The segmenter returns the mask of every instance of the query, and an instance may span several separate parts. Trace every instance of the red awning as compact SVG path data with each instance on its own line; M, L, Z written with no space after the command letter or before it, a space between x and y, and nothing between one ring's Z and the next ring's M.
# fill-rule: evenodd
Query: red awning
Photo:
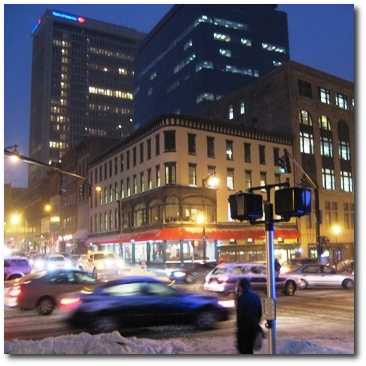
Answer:
M175 228L168 228L123 234L123 243L128 243L132 241L138 242L170 240L198 240L202 239L203 232L202 228L191 228L177 227ZM265 239L265 229L245 229L219 229L206 229L205 231L207 240L228 240L233 239L246 241L250 238L259 240L261 239ZM115 235L91 238L85 244L116 244L120 242L120 234L115 234ZM293 228L291 229L274 229L274 236L276 238L281 237L285 239L299 238L300 234L297 229Z

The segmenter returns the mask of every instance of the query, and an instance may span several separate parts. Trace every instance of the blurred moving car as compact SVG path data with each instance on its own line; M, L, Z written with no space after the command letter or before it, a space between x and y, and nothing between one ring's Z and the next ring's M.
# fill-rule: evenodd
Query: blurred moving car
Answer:
M12 280L23 277L24 276L32 272L33 269L27 257L10 257L8 258L4 258L4 281Z
M343 287L348 290L354 289L354 276L349 274L341 273L337 272L337 270L331 267L324 264L308 264L298 268L290 273L291 276L298 278L301 282L301 290L310 287Z
M82 271L92 273L93 277L98 278L103 275L115 275L119 276L123 272L124 266L124 262L121 257L120 257L114 253L107 253L99 251L100 252L94 252L85 256L86 255L82 255L78 260L78 269Z
M267 290L267 268L265 264L253 262L245 262L237 263L224 263L218 265L205 277L204 290L218 292L227 295L235 292L238 281L243 278L247 278L250 282L252 290L265 291ZM296 290L300 288L301 283L298 279L291 276L281 274L275 277L275 282L276 290L280 291L286 295L291 296L295 294Z
M82 291L89 291L101 283L89 274L75 270L60 270L48 271L44 270L35 272L13 281L7 281L5 288L4 304L10 307L17 307L23 310L29 310L38 308L39 315L48 315L52 313L58 302L57 299L60 294L69 292Z
M295 258L292 258L288 260L281 264L280 274L285 274L294 270L306 264L317 264L318 261L317 258L305 257L299 257Z
M64 313L64 318L74 326L85 329L94 333L103 333L121 329L125 327L140 327L179 324L193 324L200 328L205 329L213 328L217 322L228 320L231 310L220 303L220 299L216 296L201 294L193 294L179 291L175 289L156 278L145 276L128 276L104 283L98 287L90 294L84 294L80 296L70 296L60 299L60 311Z
M209 262L205 263L194 263L194 265L188 265L176 267L177 266L167 267L165 270L165 274L170 280L190 284L196 283L198 281L204 282L206 275L216 266L216 262L214 263Z
M352 259L348 259L339 262L331 267L335 268L338 272L343 273L349 273L354 275L354 260Z

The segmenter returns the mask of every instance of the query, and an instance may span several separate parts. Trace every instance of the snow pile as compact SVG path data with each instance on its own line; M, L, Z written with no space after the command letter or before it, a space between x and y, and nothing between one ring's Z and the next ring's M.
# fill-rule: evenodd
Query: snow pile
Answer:
M127 338L121 336L119 332L115 332L96 335L92 335L85 333L55 337L51 337L38 341L13 340L4 342L4 353L15 355L27 354L38 355L44 354L63 355L83 355L87 354L100 355L115 355L126 354L133 355L172 354L177 355L188 354L192 355L201 354L237 354L235 347L234 336L229 343L230 347L223 348L222 345L224 343L222 337L212 338L208 343L202 342L199 346L199 351L197 351L197 340L183 338L171 340L159 340L139 339L135 337ZM282 339L277 342L276 350L276 354L353 354L353 352L347 352L329 347L325 347L308 341L300 341L292 339ZM261 350L254 352L261 354L268 354L268 340L266 339L263 343Z

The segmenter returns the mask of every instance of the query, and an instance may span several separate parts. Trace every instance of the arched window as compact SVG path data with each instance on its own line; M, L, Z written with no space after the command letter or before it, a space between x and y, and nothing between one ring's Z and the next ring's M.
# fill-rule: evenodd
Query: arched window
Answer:
M305 110L302 110L299 114L299 122L300 124L309 126L313 126L312 118L310 114Z
M322 130L331 131L331 126L330 121L327 116L323 115L319 117L319 128Z

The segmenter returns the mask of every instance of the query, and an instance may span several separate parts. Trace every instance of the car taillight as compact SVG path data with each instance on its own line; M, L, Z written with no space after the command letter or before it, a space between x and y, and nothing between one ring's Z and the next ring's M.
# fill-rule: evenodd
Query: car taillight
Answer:
M60 305L68 306L76 304L81 303L81 302L80 298L76 297L78 298L62 298L60 301Z
M217 282L220 283L227 282L229 278L228 276L221 276L217 278Z
M19 285L15 285L14 287L13 285L9 292L9 295L13 297L17 297L21 292L21 287Z

